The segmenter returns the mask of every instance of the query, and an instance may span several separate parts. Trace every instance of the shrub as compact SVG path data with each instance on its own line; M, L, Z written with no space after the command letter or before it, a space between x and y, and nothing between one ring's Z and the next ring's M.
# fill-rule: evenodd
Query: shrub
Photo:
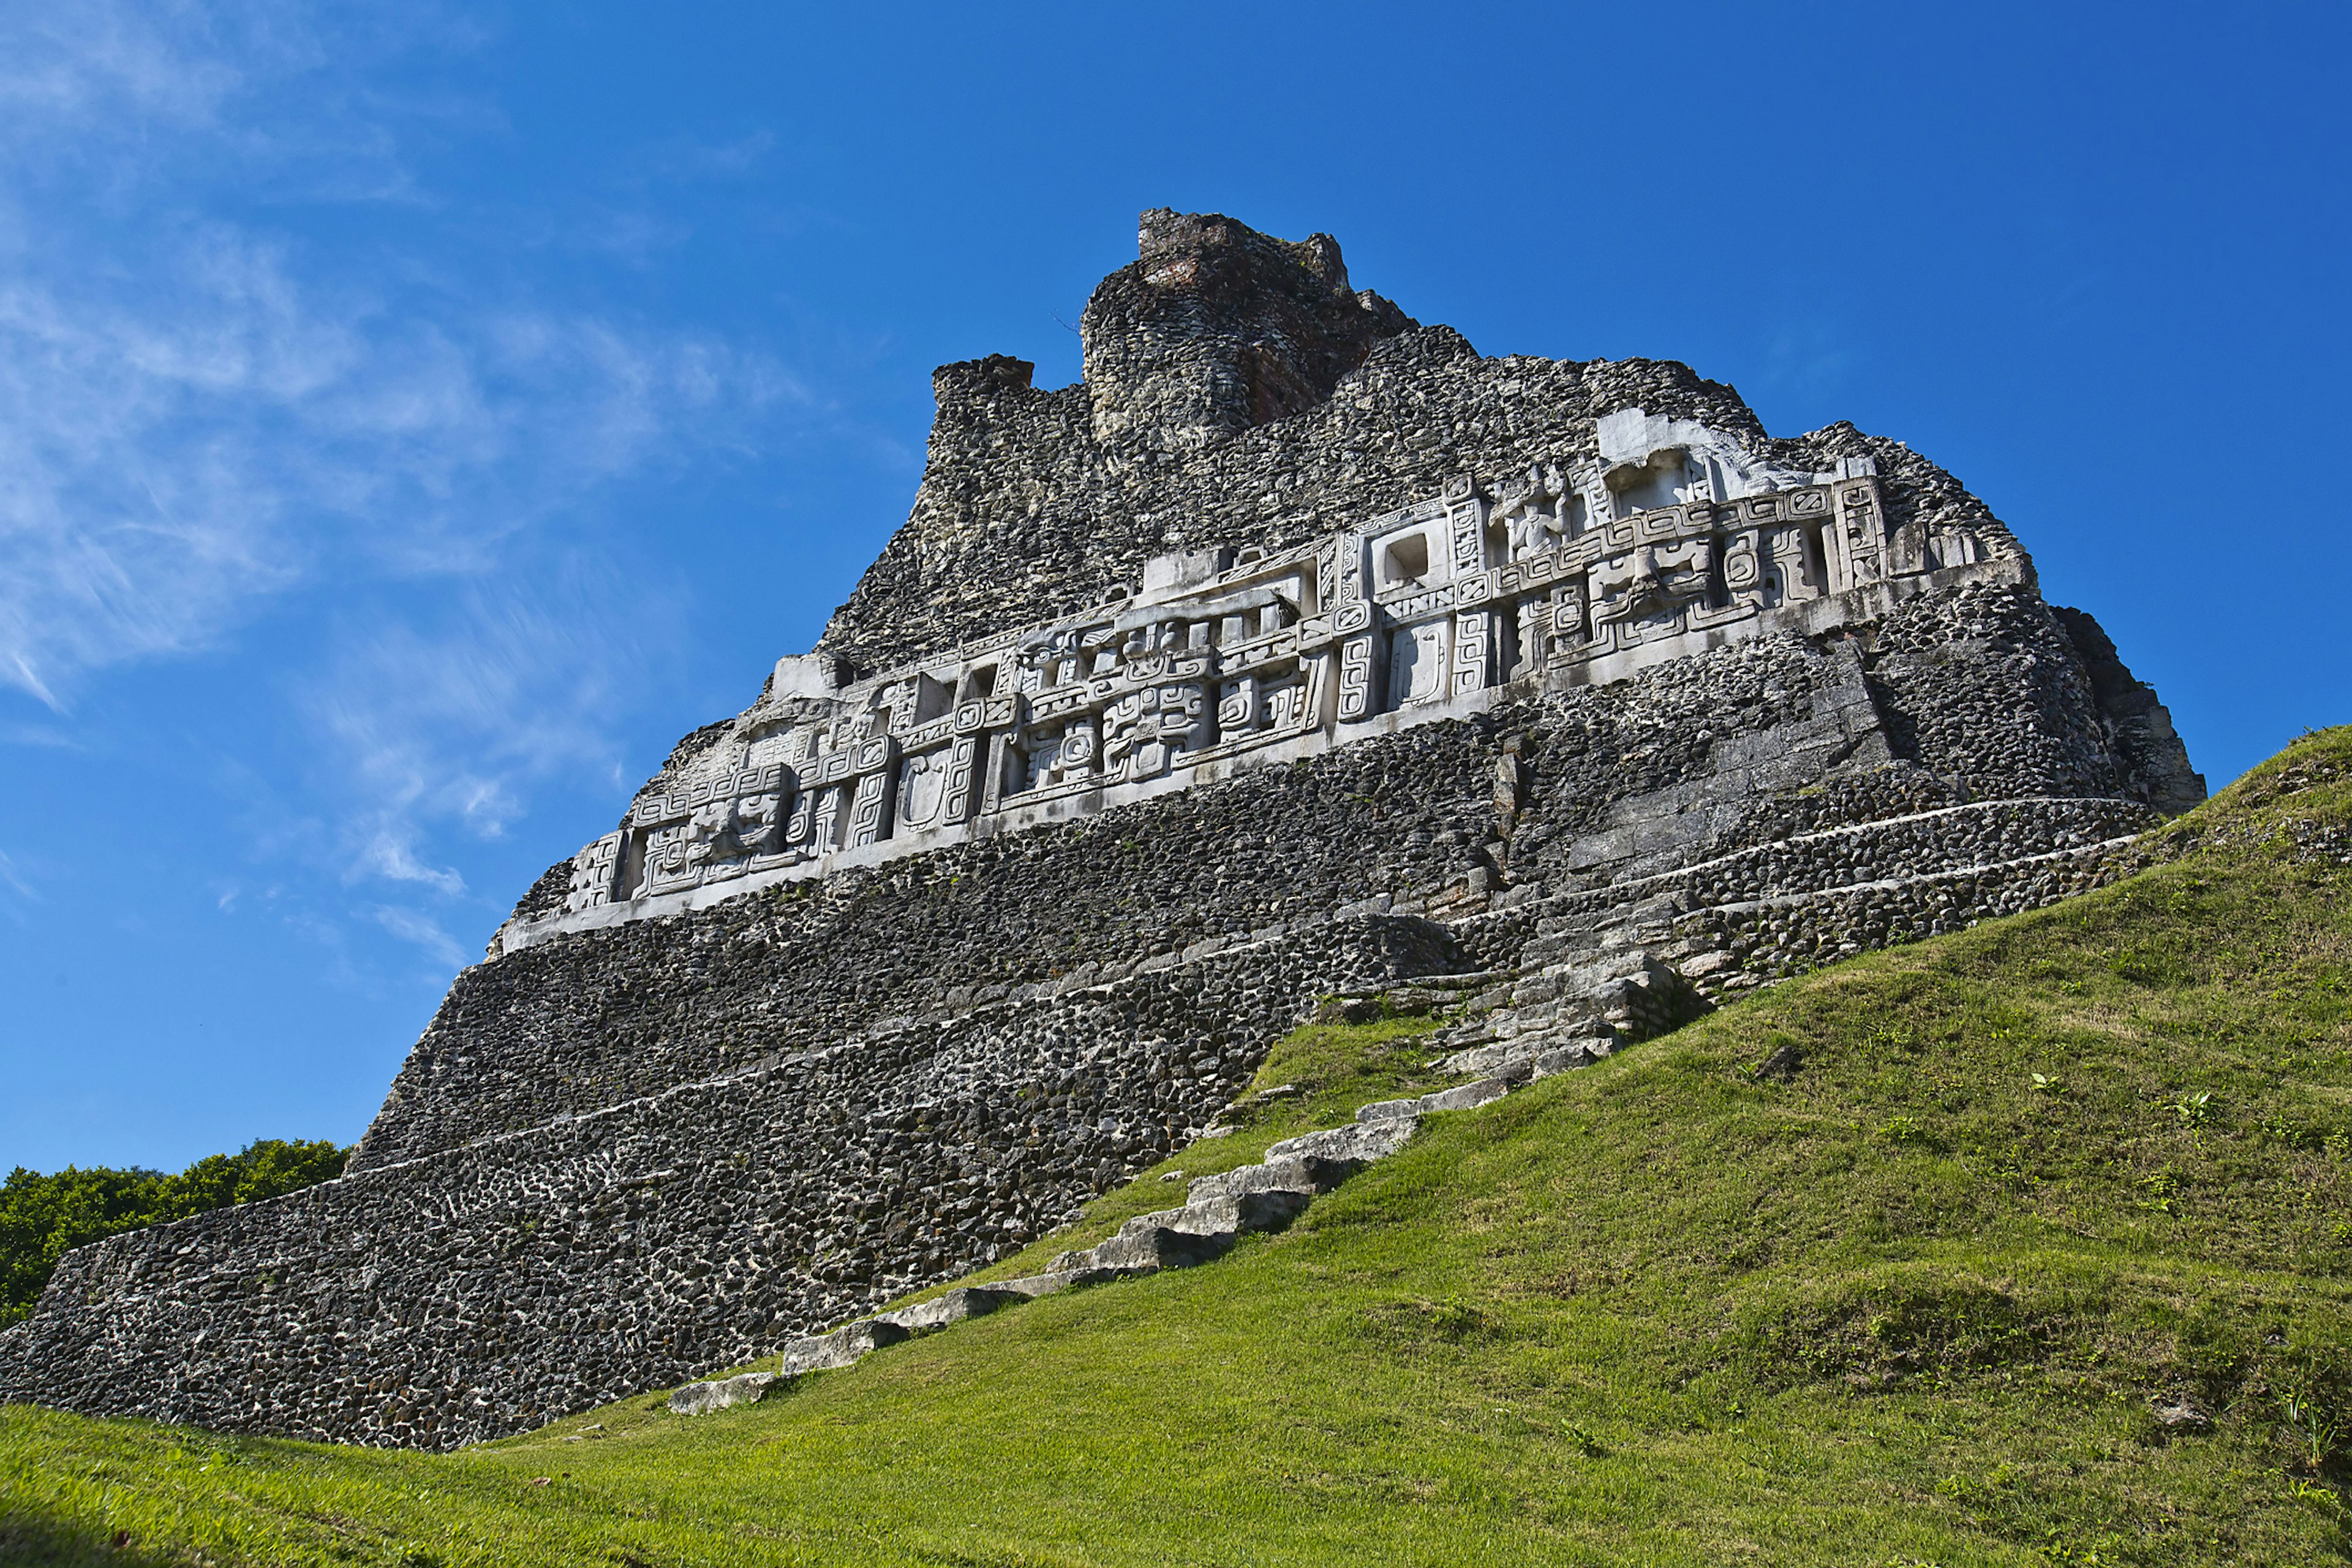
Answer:
M283 1194L340 1175L350 1151L327 1141L257 1140L237 1153L210 1155L175 1174L143 1169L68 1168L50 1175L17 1167L0 1186L0 1327L26 1317L65 1252L113 1235L230 1205Z

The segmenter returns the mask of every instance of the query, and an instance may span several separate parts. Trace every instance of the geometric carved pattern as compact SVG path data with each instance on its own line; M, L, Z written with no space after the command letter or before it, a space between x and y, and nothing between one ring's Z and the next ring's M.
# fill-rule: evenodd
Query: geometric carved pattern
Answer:
M575 856L564 908L568 913L603 906L610 900L625 836L617 831L597 840Z
M801 671L677 778L634 804L627 826L574 857L564 911L818 861L840 849L981 830L1000 815L1165 777L1412 707L1458 703L1507 681L1627 653L1649 659L1783 606L1982 558L1973 535L1912 525L1890 536L1874 469L1853 458L1839 475L1749 495L1706 482L1670 505L1641 488L1612 493L1617 470L1538 468L1492 505L1466 478L1426 500L1271 559L1260 553L1227 571L1182 557L1171 588L987 640L916 666L828 685Z
M959 735L953 744L947 766L943 821L948 825L958 825L968 821L972 814L977 776L975 760L982 742L976 734L966 732Z
M1465 696L1480 690L1490 685L1490 616L1482 612L1467 612L1457 616L1452 689L1454 696Z
M1358 721L1371 716L1377 697L1373 691L1373 639L1369 637L1353 637L1340 645L1339 717L1342 721Z
M891 823L892 781L888 771L879 771L863 775L856 784L846 847L858 848L871 846L888 835Z

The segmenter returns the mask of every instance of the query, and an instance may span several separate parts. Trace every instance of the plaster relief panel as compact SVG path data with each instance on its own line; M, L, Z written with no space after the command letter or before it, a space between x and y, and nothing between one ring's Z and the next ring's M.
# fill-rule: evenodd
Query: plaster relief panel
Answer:
M1407 709L1418 719L1477 705L1509 680L1606 680L1618 655L1638 666L1767 627L1776 609L1987 558L1968 529L1891 526L1870 458L1841 458L1837 472L1799 476L1755 461L1718 431L1630 409L1598 422L1599 454L1531 465L1489 498L1464 477L1432 497L1270 558L1264 550L1196 552L1087 612L986 637L898 668L862 676L837 662L782 661L763 698L659 795L641 798L625 832L575 857L562 913L823 862L834 853L886 845L895 854L1074 796L1173 779L1270 748L1345 744L1351 726Z
M942 749L908 756L903 763L896 821L908 832L920 832L931 829L943 823L949 796L948 784L952 749Z
M1678 619L1688 605L1704 603L1710 590L1714 563L1714 550L1706 541L1688 541L1672 544L1641 546L1626 557L1602 564L1591 574L1595 626L1618 627L1623 641L1633 641L1682 629Z
M1391 688L1398 706L1419 704L1444 697L1449 692L1447 627L1438 621L1400 629L1393 634L1390 664Z
M1196 683L1171 683L1150 686L1120 698L1107 708L1104 717L1104 755L1106 770L1125 782L1139 782L1162 776L1188 752L1202 749L1206 742L1204 693Z

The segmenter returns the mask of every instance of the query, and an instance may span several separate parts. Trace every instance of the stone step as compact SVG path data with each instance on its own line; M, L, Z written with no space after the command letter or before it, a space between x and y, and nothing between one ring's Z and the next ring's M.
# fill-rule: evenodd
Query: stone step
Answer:
M689 1384L676 1391L667 1400L667 1407L674 1415L700 1415L742 1404L756 1403L766 1396L775 1384L783 1380L775 1373L761 1372Z
M1231 1230L1207 1234L1153 1225L1129 1227L1086 1252L1065 1256L1074 1272L1104 1271L1125 1277L1167 1268L1194 1267L1223 1256L1237 1240L1237 1232Z
M1131 1218L1123 1225L1120 1235L1158 1227L1203 1236L1248 1233L1282 1228L1303 1209L1315 1194L1312 1188L1302 1184L1296 1187L1262 1186L1213 1195L1205 1200L1190 1201L1183 1206Z
M1444 1071L1516 1080L1531 1079L1585 1066L1613 1053L1619 1044L1612 1034L1535 1033L1454 1053L1441 1063Z
M931 1332L969 1318L986 1315L1003 1306L1030 1299L1031 1294L1006 1287L960 1287L925 1302L877 1316L874 1321L896 1325L912 1334Z
M1409 1141L1416 1124L1410 1116L1370 1121L1301 1135L1275 1143L1268 1151L1268 1160L1299 1156L1368 1163L1391 1154Z
M804 1373L848 1366L871 1351L910 1338L909 1331L897 1323L869 1318L847 1324L825 1334L792 1342L782 1350L779 1372L785 1376L797 1376Z
M1362 1107L1358 1113L1360 1124L1413 1121L1424 1114L1475 1108L1507 1094L1511 1086L1507 1079L1496 1077L1415 1098L1378 1102Z
M1195 1205L1249 1192L1288 1190L1318 1194L1330 1190L1364 1165L1361 1159L1337 1159L1310 1154L1275 1158L1192 1181L1187 1189L1188 1203Z
M1453 1045L1458 1047L1482 1043L1494 1037L1490 1014L1486 1016L1444 1026L1433 1031L1430 1037L1433 1043L1440 1045Z

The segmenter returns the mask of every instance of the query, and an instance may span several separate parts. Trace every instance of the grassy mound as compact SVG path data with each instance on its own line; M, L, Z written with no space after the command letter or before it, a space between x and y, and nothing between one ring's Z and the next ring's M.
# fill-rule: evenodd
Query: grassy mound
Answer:
M69 1562L1148 1564L1793 1562L1867 1564L2346 1562L2352 1337L2352 731L2311 736L2165 833L2181 856L2096 895L1792 981L1670 1037L1471 1112L1433 1119L1412 1146L1217 1264L1050 1299L887 1351L756 1406L679 1420L640 1400L455 1457L341 1450L10 1409L0 1414L0 1548ZM1294 1037L1260 1080L1301 1088L1170 1163L1199 1175L1415 1079L1430 1054L1396 1022ZM1174 1199L1156 1171L1105 1200L1055 1251Z

